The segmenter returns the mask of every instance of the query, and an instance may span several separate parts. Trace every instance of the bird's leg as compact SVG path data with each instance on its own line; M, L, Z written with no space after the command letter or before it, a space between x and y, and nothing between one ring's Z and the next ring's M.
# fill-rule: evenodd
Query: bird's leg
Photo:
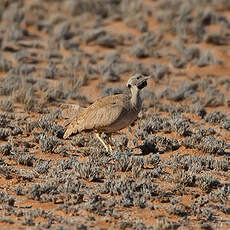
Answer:
M100 136L99 133L96 133L96 136L103 145L108 153L109 150L111 153L111 145L108 149L108 147L104 141Z
M110 152L112 152L112 148L111 145L112 143L111 134L107 134L108 144Z

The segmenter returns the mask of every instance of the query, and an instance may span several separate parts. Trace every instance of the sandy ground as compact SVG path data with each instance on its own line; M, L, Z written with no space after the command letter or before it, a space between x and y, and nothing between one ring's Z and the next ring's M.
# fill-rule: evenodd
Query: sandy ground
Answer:
M166 0L126 0L122 1L90 0L43 1L29 0L13 1L3 0L0 6L0 134L0 229L54 229L58 230L79 229L180 229L230 229L230 78L230 4L223 0L200 1ZM126 83L130 76L136 73L148 74L151 78L142 93L143 107L136 121L127 128L113 135L113 154L108 154L92 133L81 133L64 140L63 135L65 130L61 104L77 104L85 108L100 97L119 93L129 93Z

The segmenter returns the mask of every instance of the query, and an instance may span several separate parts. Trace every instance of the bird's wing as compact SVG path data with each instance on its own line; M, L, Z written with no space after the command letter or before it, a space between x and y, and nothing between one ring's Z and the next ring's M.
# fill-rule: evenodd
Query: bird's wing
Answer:
M90 106L77 118L72 121L67 128L64 138L66 138L72 134L72 133L76 133L81 131L84 130L90 130L94 129L98 130L103 129L103 127L109 126L115 122L126 110L126 106L125 106L129 98L125 95L115 95L113 96L106 97L98 100Z
M109 104L111 105L106 105L96 109L97 110L91 111L84 116L82 122L80 119L79 124L82 127L79 129L85 130L89 130L94 129L99 130L103 128L104 127L110 126L112 124L120 117L122 113L124 113L125 108L124 105L120 104Z
M73 120L73 119L81 114L85 109L85 108L79 106L81 105L75 104L62 104L61 107L62 113L62 117L66 119L63 124L64 126L65 127L69 125Z

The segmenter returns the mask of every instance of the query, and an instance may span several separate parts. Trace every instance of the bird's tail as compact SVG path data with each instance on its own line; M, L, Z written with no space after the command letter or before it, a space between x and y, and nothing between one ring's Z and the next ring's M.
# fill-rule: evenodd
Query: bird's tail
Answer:
M67 138L73 134L75 134L79 132L80 131L81 131L77 125L73 122L69 124L63 137L65 140Z

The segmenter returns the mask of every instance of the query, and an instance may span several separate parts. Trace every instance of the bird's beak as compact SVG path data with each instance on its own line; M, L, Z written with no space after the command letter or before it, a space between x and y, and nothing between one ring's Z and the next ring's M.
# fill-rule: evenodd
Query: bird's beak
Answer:
M151 78L151 76L145 76L145 77L141 79L146 80L147 80Z
M145 81L146 81L152 77L150 76L145 76L140 79L140 83L144 82Z

